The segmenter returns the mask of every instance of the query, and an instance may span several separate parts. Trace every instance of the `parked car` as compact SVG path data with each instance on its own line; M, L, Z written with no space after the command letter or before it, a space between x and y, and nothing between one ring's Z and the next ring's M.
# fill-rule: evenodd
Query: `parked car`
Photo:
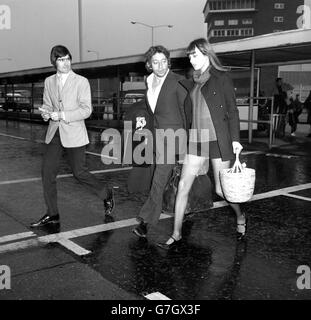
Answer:
M9 110L16 111L20 111L24 110L30 112L32 107L31 102L30 92L26 90L17 90L13 92L9 92L4 96L5 101L2 106L3 109L7 111Z
M121 106L123 111L125 110L134 103L135 103L142 100L144 97L144 93L135 92L133 93L125 93L124 97L121 101Z

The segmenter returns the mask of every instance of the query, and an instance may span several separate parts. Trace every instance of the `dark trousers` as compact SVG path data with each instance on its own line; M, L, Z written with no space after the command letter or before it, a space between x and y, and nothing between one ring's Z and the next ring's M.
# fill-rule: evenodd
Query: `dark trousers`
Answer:
M172 173L172 171L175 165L173 164L158 164L155 168L151 187L149 195L146 201L140 211L138 218L140 221L140 217L145 223L149 223L155 225L158 221L160 217L162 209L163 201L163 196L164 190L169 179Z
M176 156L179 154L182 159L184 150L185 144L181 142L181 148L176 148L172 149L168 144L167 140L162 136L158 136L156 142L155 168L154 171L149 195L146 201L141 209L137 219L153 225L157 224L158 221L162 212L163 198L164 191L170 177L175 166ZM178 145L175 140L175 146L179 146Z
M42 178L44 198L47 206L47 214L51 215L55 215L59 214L57 203L57 198L56 177L58 173L60 161L63 151L66 150L69 163L73 172L74 177L84 186L97 195L100 199L104 200L107 196L107 187L88 171L85 161L85 146L73 148L64 148L61 143L58 129L51 142L46 145L46 149L43 157L42 170Z
M297 130L298 116L296 113L289 113L288 118L289 125L291 126L291 133L293 133Z

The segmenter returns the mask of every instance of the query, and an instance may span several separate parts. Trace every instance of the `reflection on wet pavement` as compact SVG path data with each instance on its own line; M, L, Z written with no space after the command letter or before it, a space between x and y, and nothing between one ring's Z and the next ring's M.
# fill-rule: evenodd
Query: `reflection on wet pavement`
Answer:
M157 226L148 232L148 239L142 241L133 235L131 227L118 227L110 230L72 239L74 243L92 252L83 258L57 245L58 250L62 249L76 261L99 273L103 278L140 298L157 291L171 299L189 300L206 299L226 300L235 299L311 299L311 291L299 290L296 285L298 265L310 265L311 257L311 201L292 198L279 194L270 197L242 204L242 210L248 215L248 232L247 241L237 242L235 236L236 223L234 215L229 207L220 207L189 216L184 224L183 231L183 240L176 250L164 251L155 244L166 240L171 233L173 226L173 218L161 220ZM38 237L114 222L121 222L127 219L135 218L147 195L143 194L129 194L127 190L127 180L129 171L107 172L100 171L96 176L101 180L116 186L115 193L116 209L112 217L102 218L103 204L94 196L88 193L71 177L59 179L59 199L61 211L61 225L39 229L35 231ZM291 158L283 157L267 156L265 151L243 155L240 162L246 162L247 166L256 169L255 195L288 187L311 183L310 141L306 140L293 145L289 145L269 151L274 154L297 155ZM46 127L41 125L0 121L0 141L1 153L0 162L1 182L11 181L15 179L40 178L41 158L44 146L42 143ZM1 184L0 220L6 233L5 222L9 225L11 234L22 231L15 231L16 225L26 231L29 222L45 213L41 185L39 181L13 184ZM100 154L103 143L100 139L100 131L90 131L90 144L87 150L93 153ZM103 170L118 167L104 165L99 156L87 154L87 164L90 170ZM290 193L311 199L311 188ZM61 163L60 175L72 172L64 158ZM20 136L26 139L10 138L4 135ZM221 200L213 191L214 202Z

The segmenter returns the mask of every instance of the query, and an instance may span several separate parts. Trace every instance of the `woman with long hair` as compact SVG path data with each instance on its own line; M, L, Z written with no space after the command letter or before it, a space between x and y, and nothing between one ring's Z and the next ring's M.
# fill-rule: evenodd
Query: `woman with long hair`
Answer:
M170 249L180 243L182 238L182 224L190 190L196 176L200 174L206 174L208 170L209 158L212 162L216 193L223 198L223 194L220 182L219 172L223 169L229 168L231 160L235 158L235 154L239 154L243 148L239 141L239 132L240 130L238 110L236 106L234 89L233 84L227 74L227 69L222 66L210 44L205 38L193 40L189 45L186 52L194 70L192 80L183 80L182 83L188 91L188 95L185 101L185 110L189 132L188 136L189 140L187 154L184 160L181 177L176 198L175 207L174 229L171 237L164 243L157 244L164 249ZM237 228L237 239L241 240L245 237L246 231L246 215L242 213L238 203L228 203L236 214Z

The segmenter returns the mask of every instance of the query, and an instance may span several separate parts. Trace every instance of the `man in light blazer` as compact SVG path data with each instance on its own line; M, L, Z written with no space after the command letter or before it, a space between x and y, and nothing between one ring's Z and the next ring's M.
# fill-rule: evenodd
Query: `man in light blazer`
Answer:
M44 197L47 208L47 213L36 222L31 223L31 227L39 227L51 224L59 223L60 219L57 203L57 198L56 177L58 172L60 160L64 149L66 149L67 156L75 178L82 184L103 200L105 215L110 215L114 207L113 190L109 188L88 171L85 162L85 152L86 146L89 142L88 136L84 120L88 118L92 112L90 84L87 79L73 72L71 68L71 62L72 58L71 54L67 48L58 44L52 48L50 56L51 63L57 70L56 74L49 77L45 80L43 99L43 105L40 109L42 117L45 121L49 121L45 142L46 148L43 158L42 171L42 177Z
M170 54L168 50L162 46L152 46L145 54L147 71L152 72L147 79L147 86L146 99L147 109L153 120L154 131L156 146L155 168L149 195L140 212L137 218L139 225L133 229L134 234L140 237L146 237L148 224L155 225L158 221L161 215L163 200L163 192L174 167L177 155L181 155L185 152L186 142L186 136L185 125L184 102L186 95L186 91L183 86L178 82L183 78L170 70ZM165 132L169 131L174 135L178 130L182 135L175 134L180 138L175 140L175 145L170 145L169 140L165 139ZM164 135L159 134L163 129Z

